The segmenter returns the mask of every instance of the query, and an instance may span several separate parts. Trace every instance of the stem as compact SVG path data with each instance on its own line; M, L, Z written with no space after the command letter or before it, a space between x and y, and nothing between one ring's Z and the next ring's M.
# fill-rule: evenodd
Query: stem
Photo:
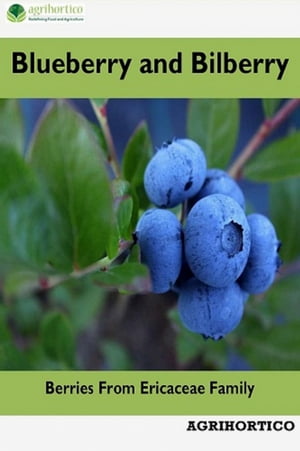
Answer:
M284 104L281 109L277 112L273 118L267 118L261 125L237 158L228 171L231 176L236 179L241 177L243 169L246 163L256 152L268 136L300 105L300 99L291 99Z
M99 122L104 135L108 150L108 161L110 164L116 177L119 177L121 173L120 167L118 159L112 136L108 122L107 117L107 113L106 104L99 108L91 102L96 115Z
M56 286L66 281L73 279L78 279L87 275L95 273L101 271L107 271L111 267L117 264L121 264L125 261L135 243L131 241L127 241L121 244L119 253L112 261L108 257L104 257L104 258L87 267L80 270L75 270L71 273L66 275L60 276L51 276L47 278L43 277L39 279L39 284L38 288L43 290L47 290Z
M47 279L47 283L39 287L39 288L44 289L50 289L62 283L72 279L78 279L84 276L100 271L106 270L110 263L105 260L107 259L103 259L81 270L77 270L72 272L71 274L60 276L51 276Z
M186 217L187 216L187 212L188 202L187 200L185 201L181 204L180 221L181 225L183 225Z

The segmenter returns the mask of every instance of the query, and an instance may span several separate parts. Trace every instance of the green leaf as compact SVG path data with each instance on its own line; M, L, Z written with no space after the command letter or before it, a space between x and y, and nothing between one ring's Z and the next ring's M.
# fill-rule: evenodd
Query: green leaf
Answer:
M300 370L300 336L299 331L300 325L300 321L295 321L286 325L279 325L266 329L253 329L252 333L244 337L244 342L240 349L243 355L252 366L257 370Z
M300 253L300 242L299 238L300 224L300 205L299 201L300 183L300 177L297 177L270 184L270 216L276 230L278 238L282 243L282 247L280 251L280 255L284 262L290 262L299 257Z
M17 331L22 333L24 335L31 335L35 334L38 330L41 318L42 318L42 307L37 298L31 297L23 297L14 299L9 307L9 312L13 320L14 327Z
M120 237L119 230L116 217L114 219L111 225L111 229L108 241L107 240L106 249L107 255L109 259L112 259L116 257L119 249L119 245Z
M118 225L120 236L124 239L130 239L131 237L131 231L129 227L131 223L131 219L133 208L133 200L129 195L128 197L124 197L120 202L117 209L117 213Z
M105 137L101 128L98 124L95 124L90 122L91 129L93 130L96 141L99 148L103 154L104 157L106 161L109 161L109 151Z
M15 271L10 271L7 275L4 280L3 287L3 292L5 296L23 295L32 292L33 288L37 286L38 282L38 276L36 272L33 272L26 269Z
M0 343L0 370L28 370L32 369L31 366L26 357L23 350L18 349L14 343L10 342L6 342L4 343Z
M293 370L300 369L300 355L299 350L300 342L299 329L300 325L299 316L299 279L298 275L293 275L276 281L270 289L262 296L252 297L250 301L246 304L246 311L242 322L237 330L238 336L236 340L238 351L251 365L254 370Z
M281 102L281 99L277 99L263 98L262 101L264 112L266 117L269 118L273 116L279 106Z
M36 182L34 172L26 164L22 156L11 150L17 150L12 147L8 147L5 143L1 142L1 135L0 138L0 195L9 192L12 197L23 193L32 187ZM0 126L1 128L1 121Z
M40 343L35 343L23 353L26 357L27 365L29 369L42 371L43 370L49 371L54 370L64 370L69 369L64 362L56 360L51 359L45 352Z
M101 153L88 122L65 103L60 101L53 104L44 116L40 124L31 148L30 161L49 191L52 197L57 217L57 223L53 225L56 235L56 244L51 261L54 267L64 272L86 267L101 258L105 252L106 244L109 237L112 218L112 199L108 177L101 157Z
M124 240L132 240L132 235L138 216L138 208L136 196L130 185L130 183L125 180L119 179L114 179L112 182L112 189L114 201L114 219L111 230L111 234L107 244L107 252L110 259L116 258L120 246L120 242Z
M76 280L76 278L54 288L51 292L51 308L60 309L67 313L72 325L73 330L78 333L91 326L97 320L97 316L99 315L104 304L106 292L96 285L87 277Z
M239 101L236 99L194 99L189 102L187 129L188 137L197 142L202 148L206 155L208 167L216 167L226 169L233 153L235 149L239 125Z
M24 131L23 118L19 103L19 101L15 99L0 99L0 153L2 148L4 148L23 154L24 138Z
M132 216L134 212L134 203L133 199L131 195L132 189L130 185L127 181L120 179L115 179L112 183L112 188L114 200L114 209L116 217L116 221L118 232L118 241L121 239L131 239L132 230L131 229L131 224Z
M280 139L265 147L251 159L244 169L244 174L246 178L256 181L271 182L284 179L290 177L300 175L300 132L296 132L284 138Z
M140 250L139 246L135 245L131 248L127 261L131 263L140 263L141 258L140 254Z
M8 316L8 311L7 307L0 302L0 370L19 370L30 369L28 363L24 354L23 350L18 349L16 345L13 342L11 331L9 327Z
M149 288L148 277L149 279L148 270L143 264L137 263L132 263L126 262L121 265L113 266L106 271L100 272L93 276L93 280L94 280L102 285L115 288L122 288L130 290L143 291L143 288Z
M7 309L0 301L0 354L1 352L1 344L5 342L9 342L11 339L11 333L8 326L7 313Z
M32 169L28 167L21 156L15 152L11 152L8 148L2 147L0 150L0 260L6 264L12 264L25 266L29 269L41 270L45 269L50 242L51 235L49 225L50 209L49 211L50 204L47 200L46 194L36 178Z
M130 231L128 228L130 221L132 217L133 209L133 204L131 196L129 194L131 190L130 184L126 181L121 179L114 179L112 182L113 204L114 210L114 214L113 221L111 227L111 231L109 239L107 243L107 253L109 258L112 259L116 257L119 249L120 240L126 238ZM129 199L129 209L126 208L126 204ZM123 232L126 234L122 236Z
M34 194L31 197L27 196L16 198L12 203L11 199L2 199L2 204L0 208L0 249L1 261L8 265L13 265L15 269L24 269L41 272L50 270L48 263L49 246L51 246L51 231L49 228L49 217L47 207L44 202L46 199L38 195L35 198Z
M300 304L299 300L300 282L299 274L295 273L278 280L273 285L265 294L262 307L266 309L268 313L272 315L272 324L284 323L288 325L289 322L293 322L295 319L300 318Z
M117 178L112 181L112 187L113 197L116 202L117 199L117 201L124 196L129 195L131 190L130 183L125 180Z
M133 133L125 149L122 164L122 172L125 179L130 182L138 197L140 208L145 209L149 206L150 202L145 192L144 185L144 172L147 165L153 154L151 141L148 129L146 123L142 122Z
M106 340L101 342L101 350L104 355L104 357L107 369L118 370L125 370L132 369L133 364L125 348L120 344L114 341L110 340Z
M75 356L75 339L71 325L67 317L62 313L54 311L47 314L43 319L41 326L41 341L44 351L49 358L66 364L66 368L74 366Z

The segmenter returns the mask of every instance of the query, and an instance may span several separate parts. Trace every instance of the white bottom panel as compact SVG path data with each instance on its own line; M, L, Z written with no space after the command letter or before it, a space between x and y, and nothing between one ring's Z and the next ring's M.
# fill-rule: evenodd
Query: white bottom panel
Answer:
M123 451L162 451L205 450L205 445L207 450L238 451L246 447L255 446L259 449L267 449L278 450L285 449L290 445L299 443L300 435L300 417L258 416L206 416L191 417L187 416L0 416L1 448L6 451L52 451L56 450L89 451L115 451L119 449Z

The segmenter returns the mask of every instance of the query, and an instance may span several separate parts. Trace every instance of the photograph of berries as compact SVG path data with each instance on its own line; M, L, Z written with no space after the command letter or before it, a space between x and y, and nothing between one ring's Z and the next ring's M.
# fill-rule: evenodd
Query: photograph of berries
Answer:
M0 370L300 370L300 99L1 99L0 107Z

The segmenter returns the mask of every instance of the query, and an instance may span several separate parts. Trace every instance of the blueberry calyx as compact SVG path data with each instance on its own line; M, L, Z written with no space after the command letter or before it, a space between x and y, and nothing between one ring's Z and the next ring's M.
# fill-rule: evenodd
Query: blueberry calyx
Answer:
M241 225L236 222L232 221L224 226L221 237L221 243L223 250L227 252L228 256L232 257L243 250L243 229Z

